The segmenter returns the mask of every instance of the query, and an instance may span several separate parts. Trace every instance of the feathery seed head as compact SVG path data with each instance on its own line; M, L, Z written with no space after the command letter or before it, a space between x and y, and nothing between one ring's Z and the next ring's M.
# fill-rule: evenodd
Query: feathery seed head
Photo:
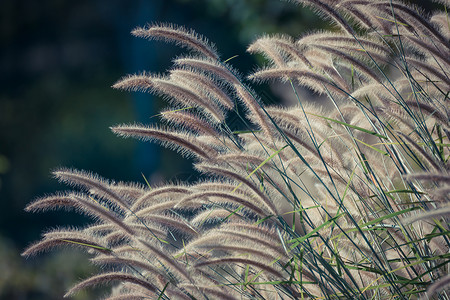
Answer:
M284 35L264 35L249 46L248 51L265 55L270 65L248 76L254 81L282 80L286 82L286 93L293 93L299 104L288 108L266 105L231 66L221 61L214 47L202 36L178 26L160 24L134 29L134 36L174 42L198 55L178 58L168 75L136 74L122 78L112 87L123 90L149 92L162 96L173 105L160 114L167 127L134 124L114 126L111 130L120 136L152 140L196 158L194 165L203 178L194 183L165 184L151 188L141 184L114 183L84 171L60 169L53 173L60 180L82 190L41 197L28 205L26 211L40 211L56 208L73 208L94 218L95 222L83 229L59 229L46 233L41 241L29 247L22 255L31 255L59 246L77 246L95 254L93 263L120 267L122 271L95 275L76 285L67 295L90 285L118 281L122 284L113 290L110 299L160 298L165 299L217 298L224 299L301 299L305 298L380 299L393 296L405 299L439 292L448 282L449 264L445 261L449 246L447 222L449 214L449 112L448 108L450 31L445 13L435 13L431 18L407 4L396 0L295 0L316 10L339 27L335 32L317 31L297 39ZM300 87L325 95L327 105L304 99ZM239 118L244 126L236 128L233 118Z
M161 39L170 42L174 42L179 45L200 53L213 60L218 60L219 56L216 51L214 46L209 43L207 39L191 30L187 30L181 26L171 25L173 24L167 25L162 24L160 25L152 25L145 27L139 27L133 30L132 33L135 36L144 38L149 39Z

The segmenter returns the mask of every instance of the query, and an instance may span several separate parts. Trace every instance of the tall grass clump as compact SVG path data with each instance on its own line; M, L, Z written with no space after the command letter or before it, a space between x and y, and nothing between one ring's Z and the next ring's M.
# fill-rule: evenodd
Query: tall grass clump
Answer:
M45 233L42 240L30 246L22 255L28 256L60 246L79 247L92 254L91 262L103 267L104 271L80 282L67 292L67 297L86 287L111 282L115 284L108 299L449 299L449 194L450 190L449 157L450 24L446 9L448 1L440 1L444 10L428 15L418 8L398 1L345 0L292 1L312 8L335 25L334 31L316 31L296 38L284 35L263 35L250 45L247 51L265 56L266 65L244 78L222 59L209 41L193 32L174 25L153 25L133 30L135 36L174 42L190 52L174 60L174 66L165 74L142 73L123 77L113 87L119 90L149 92L160 95L171 105L160 114L164 125L125 124L110 127L116 135L158 142L194 160L194 167L203 175L198 182L174 183L153 187L132 183L114 183L88 172L70 169L57 169L53 175L77 190L39 198L27 206L26 211L40 211L57 208L74 209L93 218L93 223L83 228L62 228ZM286 92L294 95L299 103L290 107L264 105L248 82L282 81ZM299 85L327 98L327 105L319 106L300 97L296 92ZM231 117L241 120L242 128L233 128L228 122Z

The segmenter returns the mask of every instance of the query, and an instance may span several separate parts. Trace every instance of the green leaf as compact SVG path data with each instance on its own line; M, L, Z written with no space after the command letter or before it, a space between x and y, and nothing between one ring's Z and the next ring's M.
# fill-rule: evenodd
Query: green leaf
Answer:
M321 207L321 205L317 205L313 206L305 208L298 209L293 211L288 211L290 212L283 213L283 215L299 212L301 212L305 211L309 209L312 209Z
M261 219L254 223L254 225L258 225L263 222L267 220L272 217L274 216L272 215L268 215L270 216L267 216Z
M374 150L386 156L388 156L390 155L386 152L377 148L362 141L356 138L354 138L355 140L372 149L373 150Z
M164 287L159 296L157 299L158 300L160 300L162 296L163 296L165 291L167 288L169 284L169 282L167 282Z
M345 214L343 213L340 214L332 218L326 222L315 228L312 231L301 237L289 240L288 243L294 243L295 241L295 244L291 246L291 249L295 248L297 245L303 242L310 237L316 233L323 228L330 225L337 219L343 215Z
M289 146L287 145L286 145L280 149L276 151L265 160L256 168L248 175L246 177L247 180L250 177L275 156L277 155L283 150L287 147ZM243 184L242 182L231 192L233 193Z
M402 214L412 211L420 209L420 207L411 207L413 208L409 208L396 212L392 213L376 219L363 224L359 227L368 227L368 226L382 222L384 220L389 219Z
M83 243L70 240L69 240L64 239L60 240L66 242L80 245L85 246L96 249L103 250L107 251L112 252L112 249L107 248L99 246Z
M144 180L151 191L151 188L152 190L151 186L148 181L144 174L141 172L141 174L144 179Z
M238 208L233 211L225 218L224 218L223 222L224 222L229 218L235 214L245 206L242 205L241 204Z
M308 114L325 119L332 122L343 125L347 127L351 128L367 133L387 140L388 138L385 136L369 130L353 125L340 121L323 116L318 115L311 113L305 112Z
M224 63L226 63L231 60L239 56L240 55L235 55L225 60Z
M261 132L261 130L238 130L236 131L231 132L234 134L239 134L252 133Z

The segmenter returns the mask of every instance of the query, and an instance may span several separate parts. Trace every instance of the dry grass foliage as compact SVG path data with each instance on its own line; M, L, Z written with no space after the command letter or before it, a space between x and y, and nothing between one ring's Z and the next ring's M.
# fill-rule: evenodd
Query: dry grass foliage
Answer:
M315 32L296 38L283 35L263 35L248 47L249 52L263 54L268 64L247 77L254 82L278 80L285 83L286 93L295 93L297 84L327 96L331 108L323 108L299 99L295 107L265 106L241 76L227 63L221 60L212 44L194 32L172 25L155 25L134 30L135 36L174 42L188 49L191 55L175 59L173 69L162 75L143 73L125 77L112 86L120 90L149 92L164 96L171 105L161 115L164 126L134 124L114 126L111 130L120 136L156 141L194 159L194 166L205 176L197 183L175 183L154 187L125 183L113 183L90 173L69 169L54 171L55 178L78 189L41 198L28 205L27 211L40 211L57 208L70 208L91 216L95 222L83 228L62 228L45 233L43 239L23 252L27 256L59 246L80 247L92 253L92 262L104 267L104 272L86 279L70 289L67 296L89 286L118 281L107 299L409 299L425 298L448 299L449 269L449 129L450 51L448 14L440 11L428 16L419 9L398 1L346 0L306 0L297 2L310 6L335 24L336 30ZM234 132L225 122L230 113L241 118L246 127Z

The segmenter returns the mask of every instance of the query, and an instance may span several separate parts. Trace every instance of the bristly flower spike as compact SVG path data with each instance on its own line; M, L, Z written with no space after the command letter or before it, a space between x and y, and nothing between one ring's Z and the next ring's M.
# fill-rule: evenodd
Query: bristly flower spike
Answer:
M182 82L161 76L155 75L151 75L143 73L143 74L127 76L118 81L113 87L118 89L145 92L149 91L160 95L168 97L169 101L174 102L179 105L182 105L186 107L194 106L201 109L211 116L211 120L217 123L223 122L225 117L222 109L215 103L209 99L204 99L203 95Z
M145 38L150 40L153 39L161 39L167 41L174 42L181 46L183 46L198 52L215 61L219 60L219 56L216 51L214 46L210 45L207 39L191 30L187 30L183 27L174 25L152 25L144 28L140 27L133 30L132 33L135 36Z
M195 135L189 133L172 131L162 128L153 127L138 125L119 125L121 126L111 127L112 131L120 136L127 137L133 137L145 140L156 140L162 142L163 145L174 146L180 150L182 154L188 155L194 154L205 159L210 159L217 155L216 151L207 145L205 144L200 144L198 140L195 140Z

